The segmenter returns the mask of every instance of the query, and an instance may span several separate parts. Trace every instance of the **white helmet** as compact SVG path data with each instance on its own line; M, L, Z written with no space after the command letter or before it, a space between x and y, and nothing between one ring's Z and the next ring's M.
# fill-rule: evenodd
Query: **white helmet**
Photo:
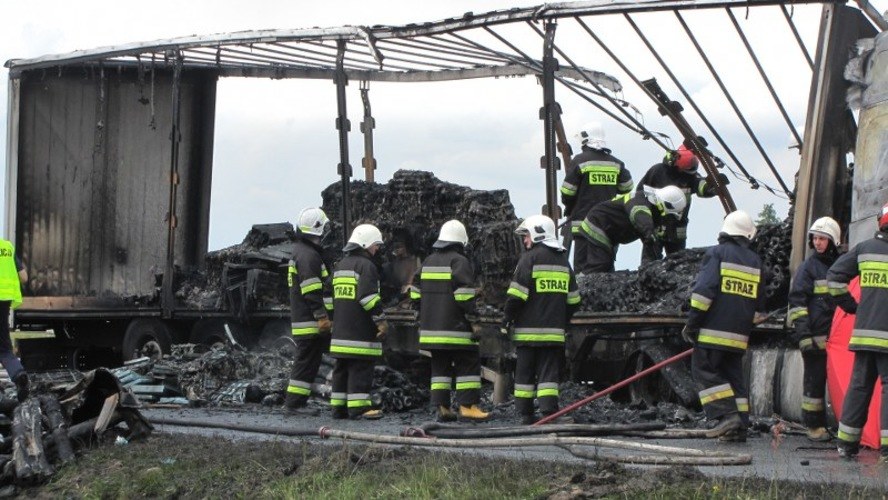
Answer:
M604 129L600 122L590 122L583 126L583 127L575 136L581 145L590 147L596 149L603 149L607 147Z
M838 223L831 217L821 217L812 224L808 232L809 236L814 234L824 236L830 239L834 245L838 246L840 241L840 228Z
M515 233L521 235L529 234L534 244L541 243L557 250L564 250L557 237L555 224L550 217L543 215L533 215L528 217L516 228Z
M687 197L681 189L673 185L666 186L662 188L655 188L645 185L643 189L648 201L657 206L664 215L670 215L680 219L687 205Z
M304 234L318 236L323 236L329 225L329 219L323 210L319 208L306 208L301 211L298 218L298 229Z
M379 229L373 225L369 224L361 224L354 229L346 245L344 246L343 251L349 251L358 248L368 249L370 247L375 244L383 245L383 240L382 235Z
M468 238L465 226L459 220L449 220L442 225L438 239L433 245L434 248L443 248L453 243L458 243L464 246L468 243Z
M745 211L737 210L725 216L721 232L733 236L741 236L752 240L756 233L756 227L751 218Z

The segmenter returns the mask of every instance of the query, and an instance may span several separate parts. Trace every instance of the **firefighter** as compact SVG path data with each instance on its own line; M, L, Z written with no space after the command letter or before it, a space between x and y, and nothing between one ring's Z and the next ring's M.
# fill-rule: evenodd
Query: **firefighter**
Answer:
M307 408L306 404L311 394L312 384L318 372L323 353L328 350L332 325L328 311L332 306L328 268L323 261L321 241L329 231L329 220L321 208L306 208L298 216L297 239L288 269L288 281L291 311L291 332L298 349L291 371L285 403L288 412L295 414L316 415L317 411Z
M641 191L646 186L657 188L673 185L682 190L686 197L686 205L679 219L668 219L657 229L659 237L657 241L645 241L642 256L642 263L659 259L665 249L666 255L686 249L688 218L693 194L703 198L715 197L718 193L715 185L709 183L697 172L699 161L692 151L682 144L677 150L667 152L662 162L651 166L639 182L637 190ZM719 174L719 182L727 186L729 179L723 174Z
M881 378L883 403L880 410L881 446L881 462L888 462L888 403L888 356L888 273L888 203L884 203L879 213L878 224L879 229L873 238L860 243L847 253L839 257L827 272L829 291L840 307L849 313L856 313L855 323L849 343L849 349L855 352L851 378L843 403L838 432L838 452L841 457L852 458L858 454L862 428L865 423L876 378ZM857 304L848 291L847 286L851 279L860 275L860 300Z
M751 329L764 316L757 313L764 310L764 276L759 256L748 247L756 232L755 224L746 212L738 210L726 216L716 245L708 249L704 257L690 299L690 311L682 335L686 341L696 344L692 356L692 376L701 388L699 395L706 417L716 424L706 432L706 437L717 437L723 441L745 442L749 408L746 386L743 375L742 361Z
M794 324L796 340L802 355L804 368L802 409L803 421L807 428L807 437L813 441L828 441L832 438L826 428L825 402L826 370L826 342L831 328L835 307L828 290L826 277L827 271L837 258L840 239L840 229L838 223L830 217L821 217L814 222L808 232L808 246L816 251L803 262L796 272L789 297L789 321Z
M343 250L345 255L335 268L333 278L333 304L336 320L333 326L330 353L335 361L332 377L331 405L334 419L353 418L376 419L383 417L381 410L374 407L370 399L375 363L382 355L382 341L389 326L382 316L379 276L377 266L372 259L383 243L381 232L374 225L362 224L356 226Z
M657 189L648 188L633 195L628 193L613 200L600 203L591 209L581 224L581 234L590 244L586 253L586 259L579 263L580 267L577 271L582 273L601 272L610 272L614 270L614 263L619 244L625 244L640 239L645 242L657 243L656 228L667 218L679 218L683 212L686 202L686 198L679 188L673 185Z
M478 342L473 331L479 329L471 324L466 315L474 312L476 291L474 270L465 254L465 248L468 243L466 228L458 220L449 220L442 225L438 239L433 243L433 253L426 258L411 285L410 298L420 303L419 346L431 352L431 402L437 409L437 420L444 422L457 420L457 415L451 410L451 393L455 381L456 399L459 406L459 419L470 421L484 421L490 416L479 407L481 382L481 369Z
M607 148L604 129L599 122L590 122L575 136L581 142L582 152L574 156L566 172L561 189L561 198L570 226L570 240L573 245L573 255L574 269L580 269L580 264L585 261L589 242L579 236L582 220L593 206L601 202L613 199L615 196L631 192L634 185L631 175L622 161L611 155L611 150ZM564 245L571 246L567 239Z
M6 371L10 380L16 385L17 399L21 402L28 398L30 388L29 377L21 362L14 354L9 329L9 320L10 310L19 307L22 303L21 285L27 281L28 275L21 260L15 255L14 247L10 241L0 238L0 362Z
M544 416L556 412L559 407L559 380L564 357L565 331L570 318L581 302L574 274L569 264L565 250L558 241L554 221L543 214L527 217L514 232L523 237L523 244L527 251L522 254L508 289L501 332L508 334L513 327L512 338L517 356L514 391L516 410L523 424L528 425L536 421L534 414L534 398L538 400L539 409Z

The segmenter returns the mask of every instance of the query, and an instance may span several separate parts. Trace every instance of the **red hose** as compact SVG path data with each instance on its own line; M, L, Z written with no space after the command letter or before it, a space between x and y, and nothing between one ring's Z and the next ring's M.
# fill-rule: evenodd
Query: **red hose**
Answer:
M630 377L594 394L572 404L535 422L534 426L545 424L553 420L610 393L666 366L691 355L693 348L691 348L635 374Z

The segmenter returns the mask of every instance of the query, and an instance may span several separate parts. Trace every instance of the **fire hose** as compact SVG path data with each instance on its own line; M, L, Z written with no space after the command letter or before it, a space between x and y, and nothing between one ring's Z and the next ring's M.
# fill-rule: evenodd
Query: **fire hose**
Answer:
M694 349L691 348L652 366L607 388L570 405L537 421L532 425L537 426L545 424L577 409L593 401L611 393L649 374L657 371L666 366L691 355Z

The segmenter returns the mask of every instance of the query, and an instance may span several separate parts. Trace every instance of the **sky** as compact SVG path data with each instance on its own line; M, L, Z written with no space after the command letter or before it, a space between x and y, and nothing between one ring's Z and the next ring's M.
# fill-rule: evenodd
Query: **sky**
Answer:
M532 77L433 83L370 83L370 96L375 122L376 181L385 182L399 169L430 170L441 179L479 189L508 189L519 218L538 212L545 202L544 173L538 162L544 152L543 125L538 116L543 90ZM335 85L328 81L311 81L225 78L218 85L209 249L214 250L240 242L253 224L294 220L303 207L321 205L320 191L337 180L338 146ZM89 0L78 2L0 0L0 62L124 43L233 31L386 24L397 25L507 8L540 5L530 1L452 0L445 2L342 0L336 2L254 1L248 5L231 1L155 1L150 4ZM790 133L723 12L686 12L687 20L767 150L784 181L790 185L800 162L796 150L790 149ZM656 13L635 18L691 94L755 177L774 187L779 186L671 13ZM802 128L811 73L782 17L740 10L736 15L794 123ZM567 132L571 138L587 121L603 122L613 154L624 161L636 180L663 157L664 149L631 133L560 85L556 90ZM641 92L575 23L561 22L555 39L579 65L618 76L624 87L622 97L635 105L648 128L668 134L677 146L680 136ZM684 100L621 18L588 19L588 23L642 80L655 76L672 99ZM688 246L713 245L724 214L717 198L693 200ZM754 191L736 179L729 187L738 206L755 217L766 203L773 203L780 218L787 216L788 202L761 189ZM350 161L359 180L363 143L357 128L363 114L357 81L347 88L348 112L351 122ZM809 52L814 53L820 5L798 5L792 13ZM541 56L542 42L527 26L500 30L534 57ZM0 70L0 150L6 151L7 69ZM640 253L640 242L620 248L616 268L636 268ZM715 141L694 117L690 123L714 145ZM888 0L872 2L881 13L888 7Z

